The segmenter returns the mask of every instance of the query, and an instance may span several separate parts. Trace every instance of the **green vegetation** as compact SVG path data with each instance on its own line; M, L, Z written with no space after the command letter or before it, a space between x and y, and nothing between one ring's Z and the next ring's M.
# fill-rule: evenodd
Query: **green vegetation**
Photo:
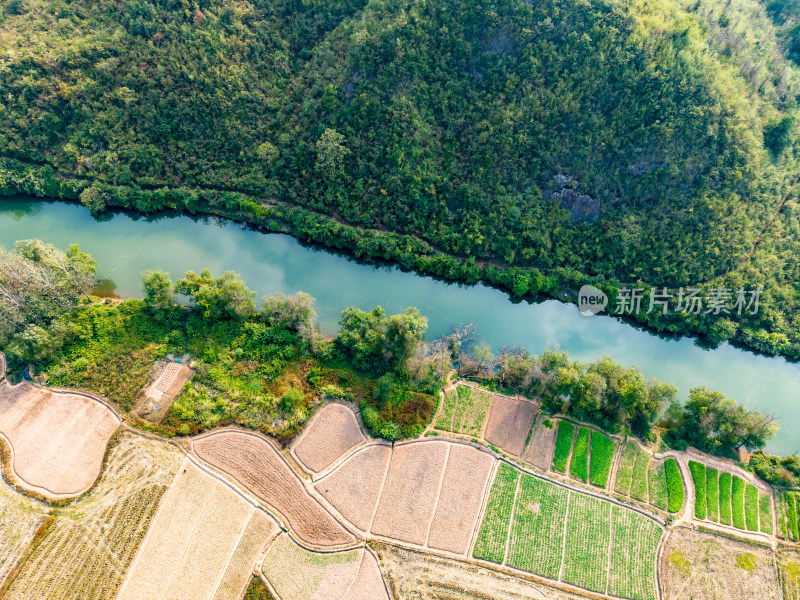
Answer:
M571 493L567 524L563 581L597 592L605 592L608 576L607 568L610 549L612 504L584 494Z
M520 475L518 471L506 463L501 463L491 489L486 511L478 534L473 553L473 557L500 564L504 563L506 543L511 522L512 514L516 492Z
M636 600L656 600L656 557L659 544L664 530L651 520L634 512L614 505L612 509L613 527L608 593L614 596ZM630 556L632 560L624 560Z
M745 501L745 483L739 476L733 476L732 481L731 503L732 517L734 527L744 530L746 529L744 499Z
M800 456L793 454L787 457L782 457L766 454L762 450L753 454L749 463L748 468L760 477L773 485L795 487L800 486Z
M631 489L631 496L636 499L641 501L646 502L648 498L648 476L649 466L651 458L650 454L639 450L634 468Z
M707 466L706 473L706 487L707 497L708 519L715 522L719 522L719 474L717 470Z
M596 431L593 431L591 437L590 471L591 483L596 486L603 488L607 486L608 480L616 450L616 442L611 438Z
M615 491L626 496L630 494L631 485L632 481L634 468L637 457L641 452L638 447L634 442L627 442L622 450L619 461L615 482Z
M706 466L695 461L689 461L689 466L694 485L695 495L695 507L694 514L697 519L705 519L707 515L706 476Z
M453 431L474 436L479 436L483 429L483 424L491 407L492 395L486 391L465 386L458 386L458 403L454 418L454 424Z
M732 477L730 473L724 472L719 475L719 489L720 523L724 525L732 525L732 495Z
M253 576L242 600L275 600L272 595L258 576Z
M750 483L747 483L745 493L745 506L746 526L748 531L759 531L759 500L758 489Z
M790 492L784 494L784 499L786 507L786 518L788 531L790 540L796 541L800 541L800 533L798 530L798 522L797 499L795 493Z
M552 470L565 474L570 455L574 432L574 426L568 421L559 419L555 445Z
M527 474L522 474L512 529L507 565L553 579L558 579L562 561L564 537L564 523L570 494L568 490Z
M669 504L669 494L665 470L665 465L664 461L658 460L654 460L650 463L648 476L649 502L662 510L667 511Z
M669 503L668 504L668 511L671 513L678 513L683 507L685 500L685 490L679 467L676 460L670 457L665 460L665 474L667 482Z
M7 58L2 80L7 96L0 112L3 154L0 189L79 199L95 213L119 204L147 213L166 207L234 215L371 258L391 258L405 267L469 281L483 278L521 296L538 291L553 294L591 277L614 298L625 281L673 288L707 280L730 287L764 285L763 309L756 315L728 316L640 310L636 319L662 332L698 332L716 343L730 338L763 351L798 356L795 285L798 280L796 218L791 206L776 217L775 234L764 237L747 266L739 267L797 175L795 20L782 9L746 1L742 8L708 0L697 6L673 1L588 6L569 0L489 6L470 0L457 11L393 0L378 5L341 0L324 4L204 1L194 6L142 0L87 5L59 0L15 0L5 3L0 18ZM756 34L746 35L734 28L750 10L761 16Z
M450 389L445 395L442 410L435 424L436 429L448 431L452 431L453 427L453 420L458 400L458 393L456 389Z
M759 493L759 530L764 533L772 535L773 531L773 520L772 511L771 494L763 493Z
M582 427L578 430L574 445L570 462L570 476L584 482L588 482L589 455L589 443L591 430Z

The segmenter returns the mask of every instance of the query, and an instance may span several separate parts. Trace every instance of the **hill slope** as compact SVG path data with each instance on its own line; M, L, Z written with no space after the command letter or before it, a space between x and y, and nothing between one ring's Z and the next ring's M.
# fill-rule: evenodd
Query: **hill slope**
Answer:
M800 356L799 326L791 324L797 304L797 226L792 189L798 172L795 143L798 80L785 28L767 8L752 0L648 0L445 1L401 0L265 1L109 0L85 4L55 0L11 0L4 5L0 31L0 156L30 165L52 165L64 178L79 177L75 193L92 184L85 201L120 202L120 189L187 188L230 190L306 208L355 226L409 234L452 256L505 266L534 267L546 274L564 268L608 280L677 288L713 280L729 285L765 286L768 315L721 327L698 318L649 322L659 329L698 331L718 340L733 336L747 344L759 329L774 337L754 345L768 351ZM749 258L768 223L789 236L756 267ZM552 291L559 281L528 288ZM127 202L146 211L160 206Z

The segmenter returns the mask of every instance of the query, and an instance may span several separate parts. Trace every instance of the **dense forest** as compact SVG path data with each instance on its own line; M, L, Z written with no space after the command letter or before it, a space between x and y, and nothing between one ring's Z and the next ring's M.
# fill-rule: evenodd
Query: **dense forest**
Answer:
M166 207L228 215L354 252L358 257L393 259L405 267L453 279L490 281L519 296L540 292L572 300L579 286L590 281L614 297L623 286L667 288L764 288L758 315L640 314L631 317L662 332L699 334L716 344L729 338L761 351L800 359L800 226L795 188L800 171L796 129L800 39L800 3L747 0L586 0L424 2L420 0L272 0L128 0L79 3L62 0L7 0L0 15L0 192L79 199L95 213L119 205L149 213Z

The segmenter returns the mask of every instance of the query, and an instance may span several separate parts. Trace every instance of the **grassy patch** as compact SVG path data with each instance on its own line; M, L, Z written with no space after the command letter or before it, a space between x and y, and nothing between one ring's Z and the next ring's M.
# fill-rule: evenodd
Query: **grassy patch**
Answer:
M588 461L590 430L587 428L580 428L577 434L570 463L570 476L584 482L588 482Z
M442 411L437 420L435 426L435 428L442 430L449 431L453 431L453 421L458 399L458 395L457 390L453 389L446 392L443 404Z
M745 493L745 508L746 526L748 531L759 531L759 520L758 516L759 512L759 500L758 489L753 485L747 482Z
M753 571L757 565L756 562L756 558L753 554L749 553L745 553L740 555L736 559L736 566L747 571Z
M453 431L468 435L479 436L482 431L484 422L488 414L492 399L492 394L485 391L464 386L458 386L458 403L455 411Z
M670 457L665 460L665 473L667 482L669 503L668 501L668 509L670 513L678 513L682 508L685 501L685 491L679 467L676 460Z
M502 463L499 468L491 490L489 500L473 553L474 557L499 564L503 563L505 556L505 549L519 476L519 472L509 465Z
M719 474L717 470L710 467L708 467L706 471L706 483L707 501L708 519L715 522L719 522Z
M706 479L706 466L695 461L689 461L689 466L695 490L695 508L694 513L696 518L701 520L706 518L707 514Z
M607 484L616 449L616 444L613 439L601 433L594 431L591 436L590 474L592 484L599 487L605 488Z
M555 448L553 460L553 470L562 473L566 473L567 466L571 449L574 431L574 427L572 423L561 419L558 423L558 429L555 442Z
M724 525L732 525L731 508L732 477L730 473L725 472L720 474L719 479L719 522Z
M745 496L745 482L739 476L733 476L732 481L731 503L732 517L733 525L737 528L742 530L746 529L745 512L744 502Z

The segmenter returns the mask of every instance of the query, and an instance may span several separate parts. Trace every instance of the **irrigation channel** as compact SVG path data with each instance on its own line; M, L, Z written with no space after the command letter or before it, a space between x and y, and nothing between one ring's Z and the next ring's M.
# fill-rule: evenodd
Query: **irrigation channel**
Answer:
M276 291L291 293L301 290L315 297L319 323L327 333L335 333L340 312L351 304L366 310L381 304L390 314L415 305L429 320L428 339L445 334L455 326L471 323L477 326L479 336L497 350L506 345L524 346L534 354L549 348L567 351L575 358L586 362L607 355L624 365L637 365L646 376L677 384L684 399L691 387L704 385L743 402L748 407L777 415L781 428L767 450L786 456L800 450L800 366L781 359L762 356L725 344L713 350L702 349L691 338L671 339L643 331L609 316L582 316L576 307L553 300L513 302L506 293L487 286L448 283L388 266L365 265L342 255L304 244L287 235L261 233L220 218L165 214L147 217L118 210L95 219L81 204L50 202L20 196L0 201L0 246L10 248L16 240L38 238L63 248L74 242L100 262L99 276L106 279L112 292L124 297L141 295L141 275L149 269L164 269L176 280L187 271L208 268L216 275L230 269L239 272L259 296Z

